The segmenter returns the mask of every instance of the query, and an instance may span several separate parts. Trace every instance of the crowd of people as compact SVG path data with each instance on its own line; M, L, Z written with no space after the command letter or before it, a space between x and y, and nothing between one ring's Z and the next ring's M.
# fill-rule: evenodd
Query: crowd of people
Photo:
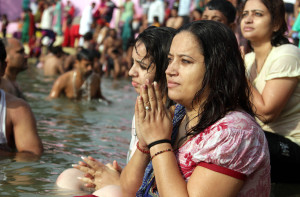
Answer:
M52 89L49 93L49 100L64 96L70 99L101 99L110 102L101 94L101 76L111 77L115 80L121 77L131 77L133 86L138 94L132 124L131 142L129 147L127 165L122 169L116 160L105 165L93 157L82 157L82 161L61 173L55 183L60 187L77 191L94 189L93 196L234 196L270 196L271 183L299 183L300 171L298 167L300 163L300 52L297 35L298 8L300 1L288 2L281 0L249 0L239 1L217 0L177 0L173 2L157 0L141 0L140 5L143 9L142 17L135 14L134 2L126 0L121 7L109 0L100 1L99 8L94 2L84 8L81 18L75 23L75 8L69 0L63 11L60 0L56 0L51 4L47 1L39 1L43 6L43 11L33 17L29 8L23 17L24 23L21 37L5 38L0 46L1 70L1 112L10 117L16 112L8 106L17 104L23 106L25 115L30 117L27 123L29 135L23 140L14 124L19 125L13 118L1 119L7 123L2 125L1 143L11 149L40 156L43 148L35 127L34 117L24 98L16 79L18 73L27 68L27 56L24 52L23 44L35 43L29 55L38 54L38 67L44 70L44 75L55 78ZM30 21L26 26L25 21L40 15L40 29L42 36L38 38L32 35ZM51 12L56 12L56 23L42 20L52 16ZM74 47L76 54L69 54L64 51L64 47ZM116 9L121 11L120 19L115 19L113 14ZM119 21L115 29L110 26L113 19ZM58 36L65 37L59 45L57 41ZM29 146L25 146L29 139L35 141ZM193 2L196 9L190 10Z

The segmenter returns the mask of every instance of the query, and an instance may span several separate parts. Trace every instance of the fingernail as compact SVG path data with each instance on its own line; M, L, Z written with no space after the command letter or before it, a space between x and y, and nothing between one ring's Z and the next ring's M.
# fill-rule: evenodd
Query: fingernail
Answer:
M72 164L72 167L77 167L79 165L75 164Z
M157 86L157 82L155 81L154 80L153 84L156 88Z
M82 157L81 155L81 159L84 160L87 158L83 156Z
M82 177L77 177L77 179L82 180Z

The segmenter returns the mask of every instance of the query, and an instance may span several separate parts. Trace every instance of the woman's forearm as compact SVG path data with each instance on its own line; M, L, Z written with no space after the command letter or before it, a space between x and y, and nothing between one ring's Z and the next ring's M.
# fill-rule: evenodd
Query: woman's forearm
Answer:
M135 196L142 183L142 182L144 175L145 170L150 160L149 161L150 157L149 154L142 153L142 152L138 150L137 149L129 162L122 171L121 174L120 178L120 182L122 190L123 197L130 196Z
M188 196L187 185L180 172L175 155L172 151L167 151L162 153L161 153L153 157L152 162L153 165L155 178L158 189L159 195L163 197L170 196L170 197L174 197L178 196L183 197ZM172 148L170 144L160 144L155 146L150 149L151 155L155 155L157 153L161 151L164 151Z

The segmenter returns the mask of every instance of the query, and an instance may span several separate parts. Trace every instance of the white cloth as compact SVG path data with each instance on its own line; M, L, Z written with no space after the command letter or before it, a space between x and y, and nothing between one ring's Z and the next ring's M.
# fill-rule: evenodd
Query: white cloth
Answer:
M147 21L148 19L148 24L152 24L153 22L153 17L158 16L159 20L159 23L162 24L164 20L164 14L165 12L164 5L163 1L159 0L156 0L150 4L148 12L148 16Z
M93 21L92 10L92 6L90 5L88 6L83 10L80 22L79 34L82 35L83 35L90 31L91 29L91 25Z
M30 9L32 10L32 14L35 15L36 14L38 10L38 6L36 2L30 2Z
M0 145L5 145L7 144L6 131L6 121L5 123L6 117L6 104L5 93L1 88L0 90L1 97L0 104L0 125L1 123L0 130Z
M129 149L127 155L127 164L131 158L132 157L134 153L137 148L136 146L138 141L137 135L135 129L135 116L133 116L132 123L131 135L131 139Z
M285 2L283 3L288 3L295 4L296 2L296 0L282 0Z
M53 12L54 11L53 7L48 7L48 8L44 10L41 18L41 23L40 25L41 29L50 29L48 30L52 29Z
M190 14L190 12L191 0L181 0L179 1L178 14L180 16L189 16Z

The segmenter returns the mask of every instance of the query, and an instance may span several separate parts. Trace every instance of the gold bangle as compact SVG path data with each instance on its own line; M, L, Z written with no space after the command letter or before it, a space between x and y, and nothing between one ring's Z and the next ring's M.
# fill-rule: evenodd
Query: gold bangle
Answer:
M167 152L173 151L173 150L169 148L170 149L167 149L157 152L152 156L151 155L151 160L156 156L162 153Z

